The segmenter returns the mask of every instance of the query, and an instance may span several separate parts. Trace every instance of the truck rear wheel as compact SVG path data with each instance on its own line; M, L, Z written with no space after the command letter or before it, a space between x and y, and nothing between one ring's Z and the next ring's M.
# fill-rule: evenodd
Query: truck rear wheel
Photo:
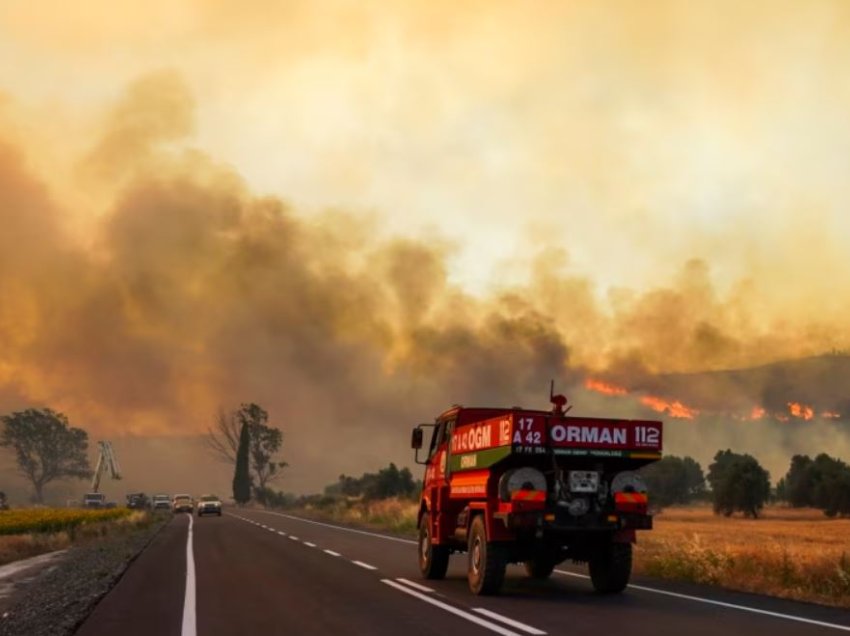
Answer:
M617 543L611 542L599 547L589 561L589 570L592 583L596 592L605 594L622 592L627 585L630 578L632 562L632 545L628 543Z
M473 519L469 535L468 548L468 580L471 591L477 595L490 595L498 593L502 585L506 571L507 559L505 548L497 543L487 541L485 524L482 516L478 515Z
M545 579L549 578L555 568L555 564L554 560L544 557L535 557L534 559L525 561L524 564L527 575L532 578L537 579Z
M428 513L424 513L420 521L419 534L419 564L420 570L423 576L428 579L440 579L444 578L448 567L449 555L449 550L447 546L433 544L431 534L430 517Z

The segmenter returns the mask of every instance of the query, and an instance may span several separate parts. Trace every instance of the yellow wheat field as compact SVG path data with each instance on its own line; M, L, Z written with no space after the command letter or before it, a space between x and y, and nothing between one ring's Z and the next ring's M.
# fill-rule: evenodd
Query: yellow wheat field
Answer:
M67 508L28 508L0 511L0 535L8 535L32 533L48 533L65 531L84 524L115 520L125 517L132 512L128 509L117 508L98 510L91 510Z
M767 507L761 519L728 518L714 515L709 507L667 509L655 517L655 530L640 533L635 558L635 571L653 576L719 585L728 588L845 607L850 607L850 519L829 519L817 510Z

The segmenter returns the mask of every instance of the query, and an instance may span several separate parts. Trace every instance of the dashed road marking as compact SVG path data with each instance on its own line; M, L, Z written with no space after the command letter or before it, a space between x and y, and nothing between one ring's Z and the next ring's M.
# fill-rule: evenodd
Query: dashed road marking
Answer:
M410 540L367 531L354 529L327 523L310 520L295 516L266 510L257 510L256 512L278 516L306 523L348 532L358 534L380 538L385 540L409 544L417 545L417 541Z
M395 581L387 579L381 579L381 582L407 594L462 618L503 636L523 636L517 632L512 631L498 624L438 600L433 597L417 591Z
M503 623L509 626L529 634L537 636L541 636L546 634L546 632L521 622L483 608L473 608L473 611Z
M420 584L409 580L404 578L397 578L396 581L400 582L413 588L423 592L433 593L435 590L426 586Z
M316 546L316 544L310 542L304 541L304 545L308 547L312 547L315 548Z
M293 535L289 535L289 538L292 540L296 541L300 541L300 540L297 536Z
M331 556L338 557L342 556L341 555L341 554L332 550L326 549L322 551Z
M367 563L361 561L355 560L351 562L360 567L369 570L377 570L377 567Z

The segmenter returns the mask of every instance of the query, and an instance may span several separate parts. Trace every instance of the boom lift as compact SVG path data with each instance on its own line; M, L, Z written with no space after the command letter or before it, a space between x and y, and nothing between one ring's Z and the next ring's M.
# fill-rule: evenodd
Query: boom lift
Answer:
M120 469L111 444L109 441L98 441L99 453L98 460L91 483L91 491L84 496L84 507L91 508L100 508L107 507L106 499L105 495L99 492L100 484L103 474L108 471L113 480L119 480L122 478Z

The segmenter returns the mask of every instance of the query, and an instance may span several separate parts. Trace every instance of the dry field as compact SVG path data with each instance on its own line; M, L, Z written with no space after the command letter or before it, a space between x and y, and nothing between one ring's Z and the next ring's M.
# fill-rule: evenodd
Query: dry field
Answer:
M817 510L767 507L761 519L727 518L714 515L709 507L669 508L655 517L655 530L639 534L635 565L635 572L658 577L712 584L727 588L850 608L850 519L829 519Z

